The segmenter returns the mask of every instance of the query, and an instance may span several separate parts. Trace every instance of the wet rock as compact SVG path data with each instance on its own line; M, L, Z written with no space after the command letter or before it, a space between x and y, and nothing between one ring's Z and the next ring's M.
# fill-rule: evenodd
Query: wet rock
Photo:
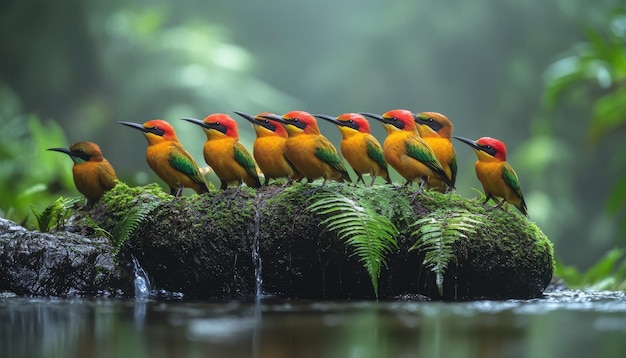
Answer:
M49 234L28 230L8 220L0 218L0 291L8 291L19 295L54 296L90 296L114 294L119 290L124 290L128 286L122 278L122 271L116 266L112 252L113 247L107 239L101 238L90 239L79 235L64 232Z
M90 218L112 236L113 240L81 238L75 235L44 235L45 239L35 237L24 255L15 257L21 251L9 246L20 239L8 240L1 248L2 280L13 282L0 288L22 294L59 294L95 292L102 287L116 287L127 291L132 279L122 282L116 279L129 275L133 256L148 273L153 284L161 290L183 293L186 298L213 299L229 299L254 296L257 282L253 249L258 242L262 273L262 288L265 293L286 297L314 299L376 299L371 280L358 255L321 222L329 215L313 213L309 208L318 192L333 192L351 199L390 219L398 229L397 247L385 256L386 263L378 279L378 298L423 297L439 300L530 298L541 296L553 274L553 251L551 243L532 222L517 213L500 210L486 210L476 199L468 200L456 195L430 192L411 203L411 188L385 185L368 187L329 183L322 187L316 183L265 187L257 191L244 187L173 199L155 185L135 188L119 185L89 210L80 210L75 216L75 222ZM463 210L483 219L474 232L455 241L452 250L456 259L450 262L443 278L443 287L437 287L435 274L423 266L424 252L410 249L416 242L414 222L426 215L432 215L449 208ZM14 237L30 242L30 232L4 232L3 237ZM99 261L107 273L99 276L82 266L92 266ZM23 274L7 276L4 269L10 263L18 266ZM52 280L46 280L37 272L57 273ZM68 258L68 250L79 253ZM31 268L29 256L37 263ZM117 268L110 268L109 264L117 263ZM76 275L61 275L73 271Z

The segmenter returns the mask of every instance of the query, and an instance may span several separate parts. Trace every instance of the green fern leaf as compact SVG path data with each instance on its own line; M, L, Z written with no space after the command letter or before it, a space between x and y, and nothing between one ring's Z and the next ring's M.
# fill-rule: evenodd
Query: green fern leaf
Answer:
M134 231L145 221L150 217L149 214L158 206L160 202L156 201L154 202L144 203L140 203L131 210L128 213L112 230L112 236L115 238L114 243L118 246L130 238Z
M314 196L314 203L307 209L321 215L330 215L321 222L328 230L333 231L353 249L352 255L357 255L370 277L376 297L378 297L378 280L381 268L386 265L385 255L397 247L396 237L399 231L388 218L377 214L374 210L360 205L355 201L337 193L325 192Z
M466 234L475 232L476 226L481 223L480 219L482 216L465 211L438 210L427 216L414 222L412 226L418 226L418 229L413 232L411 236L416 236L417 240L409 250L416 250L424 252L424 257L423 266L435 273L435 281L440 295L443 296L443 283L445 271L451 262L458 262L453 250L454 243L461 238L467 238Z
M50 232L54 226L58 230L63 228L67 220L74 212L74 205L80 201L80 198L67 198L59 197L41 212L40 212L33 206L31 206L31 210L35 216L38 226L39 231L44 232Z

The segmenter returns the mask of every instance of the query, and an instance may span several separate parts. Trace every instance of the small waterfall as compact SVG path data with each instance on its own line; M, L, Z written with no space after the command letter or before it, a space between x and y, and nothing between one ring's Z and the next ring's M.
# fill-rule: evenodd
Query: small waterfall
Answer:
M255 270L255 295L258 300L263 294L262 289L262 259L260 253L260 236L261 216L261 212L260 208L261 198L262 194L260 192L257 197L257 202L254 221L254 233L252 251L252 259Z
M143 300L148 299L152 291L151 284L148 275L144 269L140 265L137 259L133 256L132 258L133 262L133 271L135 276L134 280L135 300Z

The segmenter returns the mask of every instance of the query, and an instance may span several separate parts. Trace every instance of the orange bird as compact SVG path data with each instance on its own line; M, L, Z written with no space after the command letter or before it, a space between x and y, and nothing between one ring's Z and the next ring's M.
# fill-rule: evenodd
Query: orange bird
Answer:
M265 115L261 117L265 118L275 120L283 124L288 133L288 137L285 145L285 152L288 160L296 167L297 171L307 178L307 182L309 183L318 178L323 178L323 186L328 178L340 182L352 182L339 154L336 149L328 139L321 134L316 120L314 116L307 112L301 111L291 111L282 116L274 115Z
M243 112L233 111L237 114L252 123L257 136L253 145L253 154L257 164L265 176L264 185L268 185L270 179L283 178L290 180L300 178L299 174L293 165L287 159L285 152L285 146L288 135L286 130L280 122L262 117L264 115L275 115L266 111L255 116Z
M418 124L417 129L420 135L433 150L438 160L442 166L447 176L454 186L456 181L457 169L457 157L454 147L451 142L451 137L453 129L453 124L445 115L435 112L422 112L414 116L415 122ZM447 185L441 180L436 177L430 177L428 180L428 187L441 192L447 192L451 187Z
M340 144L342 154L353 169L357 175L357 183L360 181L365 184L362 174L369 174L372 178L370 186L373 184L377 176L383 177L389 185L391 183L386 162L383 155L383 150L377 139L371 134L369 122L361 115L357 113L345 113L335 118L335 117L320 114L316 114L315 117L326 120L336 125L341 133L343 138Z
M70 146L69 149L63 148L50 148L47 150L61 152L69 155L74 163L72 170L74 183L78 191L84 195L87 199L87 205L91 205L99 200L105 192L113 188L116 184L116 174L112 166L103 156L99 146L92 142L79 142Z
M258 175L256 165L252 157L243 145L239 140L238 130L238 126L236 121L226 114L217 113L207 116L203 121L198 119L188 118L183 118L183 120L199 125L203 130L207 137L203 151L205 160L208 165L212 167L221 182L221 189L225 190L230 182L237 182L240 186L243 180L249 187L258 188L261 186Z
M362 114L380 121L387 132L387 136L383 144L383 150L386 161L402 176L407 180L407 185L416 179L421 178L420 186L415 195L421 193L424 185L430 177L435 177L441 180L448 185L453 186L451 179L447 176L443 168L437 159L433 150L418 134L414 120L413 114L408 110L396 109L385 113L381 116L376 114L368 113L362 113Z
M146 152L146 160L150 167L169 187L171 195L178 197L181 195L183 188L190 188L199 194L209 191L200 172L197 164L191 155L184 148L180 142L173 128L168 122L158 119L145 122L143 124L119 121L119 123L142 131L148 142L148 146Z
M475 141L460 137L453 137L467 144L473 148L478 158L475 164L476 175L482 184L486 197L484 204L490 200L499 197L503 199L493 208L500 207L505 201L512 204L522 213L528 217L527 209L522 192L519 180L516 173L510 164L506 160L506 148L504 143L496 139L488 137L483 137Z

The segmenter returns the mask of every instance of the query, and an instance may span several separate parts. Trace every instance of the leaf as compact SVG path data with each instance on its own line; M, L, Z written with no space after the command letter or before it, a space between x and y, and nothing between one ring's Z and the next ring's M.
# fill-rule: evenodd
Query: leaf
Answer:
M416 241L409 250L416 250L424 252L424 257L423 266L431 270L435 275L435 282L437 286L439 294L443 297L443 290L444 274L450 262L458 262L452 247L459 238L467 238L466 233L473 233L481 221L476 219L483 217L464 210L460 211L438 210L425 217L414 222L411 226L418 226L418 229L412 233L412 237L417 237Z
M318 214L324 215L329 214L320 224L326 225L328 230L333 231L353 249L352 255L357 255L369 275L376 297L378 297L378 283L381 267L386 266L385 255L397 247L396 238L398 234L398 230L388 218L378 214L370 208L361 206L355 201L337 193L326 192L317 194L313 198L314 202L307 209Z

